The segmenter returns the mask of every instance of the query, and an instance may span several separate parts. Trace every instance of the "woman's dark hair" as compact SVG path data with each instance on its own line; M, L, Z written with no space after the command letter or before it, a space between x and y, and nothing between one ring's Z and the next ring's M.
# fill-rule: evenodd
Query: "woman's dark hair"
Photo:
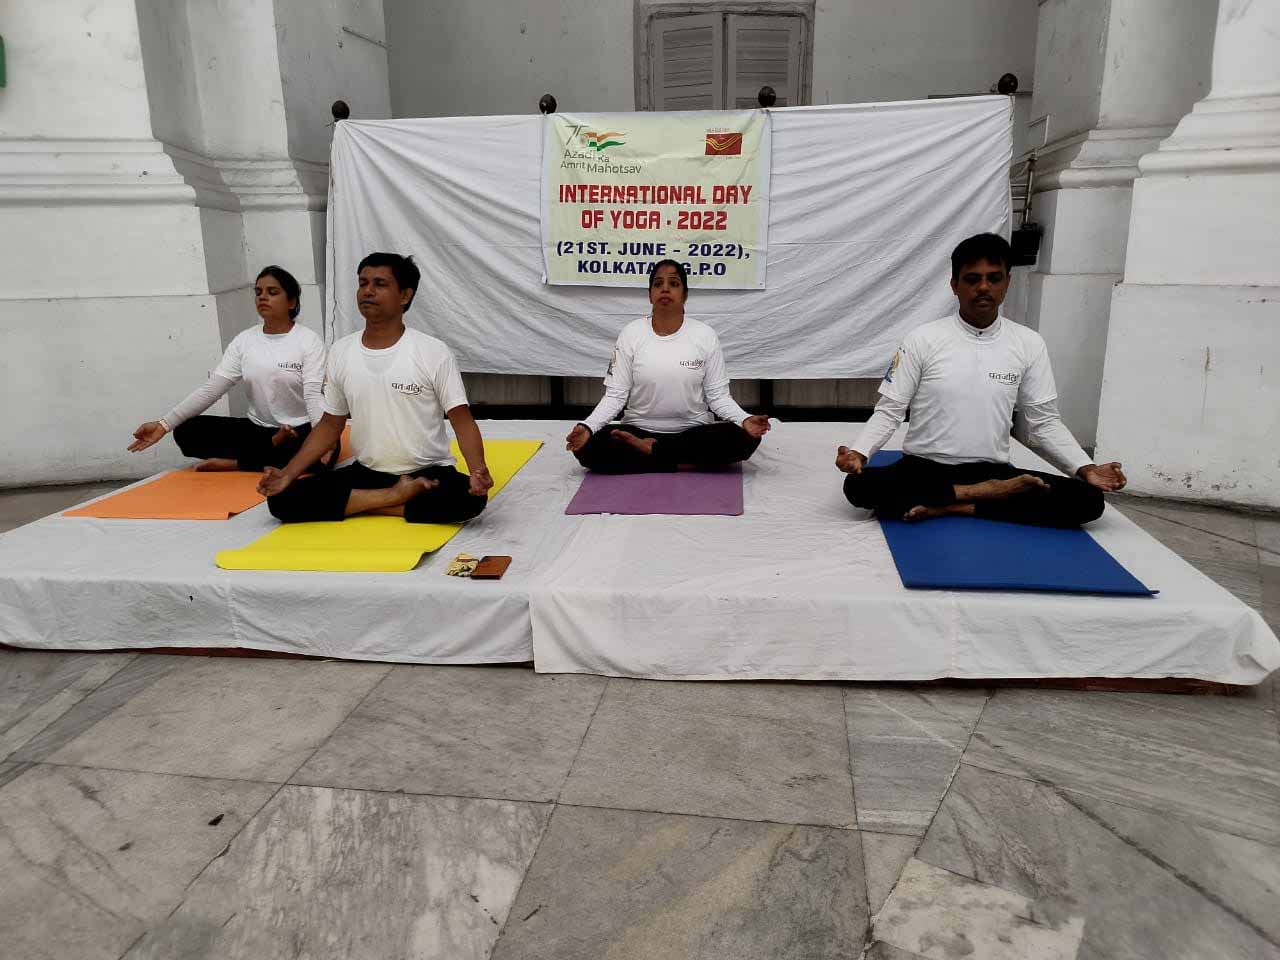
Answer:
M664 259L654 263L649 272L649 285L652 286L653 280L658 270L664 266L670 266L675 269L681 281L682 287L684 290L684 299L687 300L689 288L687 273L685 267L680 263L672 259Z
M271 276L279 283L287 298L293 301L293 305L289 310L289 319L295 319L300 311L301 288L298 282L291 273L277 265L268 265L262 269L255 279L255 283L265 276Z

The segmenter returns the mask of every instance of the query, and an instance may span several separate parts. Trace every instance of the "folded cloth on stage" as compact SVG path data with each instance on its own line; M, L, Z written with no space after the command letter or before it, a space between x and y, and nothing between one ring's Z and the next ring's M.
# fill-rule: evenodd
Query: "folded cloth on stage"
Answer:
M285 524L243 548L218 552L216 564L223 569L352 572L403 572L413 569L424 555L440 548L462 529L462 524L411 524L398 517L365 515L334 522ZM532 457L543 443L535 440L485 440L485 456L494 485L488 493L493 498ZM452 452L458 459L457 470L467 472L465 463L455 441Z
M588 472L565 511L566 515L595 514L649 515L654 514L687 515L743 515L743 481L741 467L735 466L723 469L632 474L604 474Z
M115 519L198 520L225 520L263 502L265 498L256 491L262 474L255 472L197 472L192 469L173 471L88 504L65 512L63 516Z
M1127 596L1151 596L1156 593L1132 575L1084 530L1037 527L971 517L949 516L914 522L882 518L881 527L904 587L927 589L972 589L1096 594ZM901 458L901 451L881 451L870 460L870 466L887 466Z

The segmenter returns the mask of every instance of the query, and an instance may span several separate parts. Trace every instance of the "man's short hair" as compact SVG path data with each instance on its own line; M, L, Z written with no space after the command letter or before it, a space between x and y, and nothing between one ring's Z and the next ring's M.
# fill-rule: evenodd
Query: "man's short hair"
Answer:
M985 260L991 263L1001 263L1008 273L1012 260L1012 252L1009 243L1001 236L990 233L983 233L969 237L958 244L951 255L952 278L956 280L965 266Z
M386 267L390 268L401 290L410 289L415 291L403 308L406 313L412 303L419 285L421 274L412 257L386 252L374 252L361 259L357 269L357 273L368 267Z

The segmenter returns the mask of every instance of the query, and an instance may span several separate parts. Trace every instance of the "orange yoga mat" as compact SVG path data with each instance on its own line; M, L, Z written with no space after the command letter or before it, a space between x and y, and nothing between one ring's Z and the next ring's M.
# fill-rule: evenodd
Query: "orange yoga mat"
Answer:
M142 484L82 507L66 511L63 516L117 519L224 520L263 502L265 498L256 489L261 477L261 473L239 472L198 472L188 469L167 473Z

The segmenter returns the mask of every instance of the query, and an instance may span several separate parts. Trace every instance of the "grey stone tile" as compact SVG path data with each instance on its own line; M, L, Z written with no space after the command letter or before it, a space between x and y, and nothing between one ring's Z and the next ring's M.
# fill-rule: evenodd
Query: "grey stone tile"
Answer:
M22 488L11 490L0 491L0 529L1 533L108 493L134 481L130 480L120 480L78 485Z
M7 649L0 649L0 759L10 755L55 720L64 714L115 673L128 665L135 655L114 653L78 653Z
M893 946L882 941L876 941L867 948L862 960L925 960L921 955Z
M1188 558L1188 562L1248 605L1258 608L1262 601L1262 591L1261 566L1257 564L1229 561L1218 561Z
M1251 698L1001 690L991 699L963 760L967 763L1003 773L1045 781L1067 789L1135 807L1159 811L1215 829L1271 843L1280 843L1280 749L1272 706Z
M189 889L180 908L146 934L126 956L128 960L305 958L414 958L418 960L484 960L490 953L549 817L549 806L499 801L395 795L286 785Z
M272 794L272 785L77 768L35 766L0 789L0 941L4 955L25 960L115 959L152 923L160 921L180 902L185 888Z
M268 781L285 781L391 668L387 665L232 658L202 658L159 679L47 758L55 763Z
M1241 514L1170 507L1145 501L1119 503L1121 511L1155 538L1185 558L1252 563L1259 562L1253 518Z
M814 960L858 957L867 921L858 833L834 829L559 806L554 815L494 953L494 960L648 960L655 957L688 960Z
M1280 914L1274 908L1280 888L1280 860L1274 847L1210 830L1176 819L973 768L963 765L917 856L928 864L1027 896L1041 916L1083 915L1085 922L1081 957L1127 957L1157 960L1202 960L1207 957L1280 958Z
M1049 910L1019 894L992 885L981 883L913 858L873 923L873 937L926 958L950 960L966 957L980 957L984 960L1075 960L1083 936L1084 919L1060 909Z
M126 660L127 665L113 674L90 693L33 737L19 750L13 754L13 760L40 761L72 740L157 680L173 671L200 662L189 656L143 654Z
M1280 604L1280 566L1268 565L1263 564L1260 568L1260 576L1263 604L1268 605Z
M914 854L920 842L919 837L875 833L860 831L869 908L873 914L878 912L907 864Z
M434 794L542 801L556 800L606 683L602 677L541 675L524 668L400 666L395 668L295 776L291 782Z
M1266 518L1255 518L1255 533L1262 564L1269 566L1280 566L1280 519Z
M14 779L32 766L30 763L14 762L7 762L5 763L0 763L0 787Z
M562 803L853 828L856 822L841 694L838 687L772 684L730 684L611 680L560 797Z
M863 830L922 836L940 803L989 694L985 690L858 686L844 691L858 825Z

